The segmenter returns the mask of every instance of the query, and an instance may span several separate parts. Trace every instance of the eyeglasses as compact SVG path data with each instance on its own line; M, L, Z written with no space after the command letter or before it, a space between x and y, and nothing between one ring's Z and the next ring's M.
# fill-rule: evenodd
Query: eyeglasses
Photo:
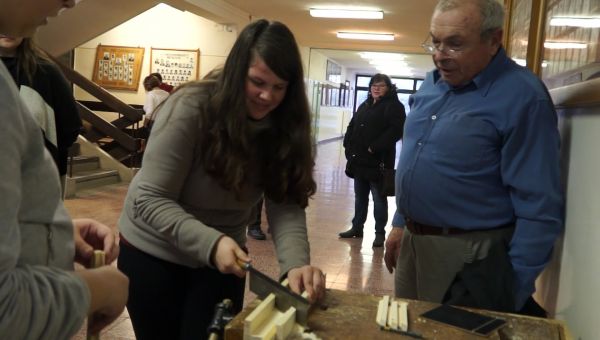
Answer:
M371 88L376 89L382 89L387 87L387 85L385 84L374 84L370 86Z
M421 45L425 52L432 55L437 51L452 57L458 55L464 50L464 46L448 46L442 43L433 43L431 40L431 36L429 36Z

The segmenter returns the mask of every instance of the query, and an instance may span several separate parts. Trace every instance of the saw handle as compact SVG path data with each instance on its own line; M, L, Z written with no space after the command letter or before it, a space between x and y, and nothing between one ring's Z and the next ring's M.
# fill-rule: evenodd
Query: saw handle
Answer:
M251 266L252 265L248 262L245 262L239 259L237 259L237 263L240 268L243 269L247 271Z

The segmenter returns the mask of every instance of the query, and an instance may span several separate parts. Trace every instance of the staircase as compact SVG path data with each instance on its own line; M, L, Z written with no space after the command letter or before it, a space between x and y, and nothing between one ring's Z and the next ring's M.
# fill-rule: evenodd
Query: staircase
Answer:
M103 155L103 151L97 146L80 136L78 141L69 149L68 170L66 178L65 199L75 198L77 194L85 190L94 189L99 187L124 181L130 181L134 172L119 164L115 166L116 161L112 159L109 155ZM120 166L122 169L116 169Z

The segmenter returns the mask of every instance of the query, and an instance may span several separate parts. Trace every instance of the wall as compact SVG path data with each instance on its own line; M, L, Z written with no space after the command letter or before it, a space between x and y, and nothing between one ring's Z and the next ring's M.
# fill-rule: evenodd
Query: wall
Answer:
M137 92L114 90L109 91L127 104L143 104L145 93L141 83L150 70L150 47L180 49L200 49L199 76L201 77L217 66L224 62L237 36L237 32L233 29L230 33L226 27L188 12L184 12L166 5L160 4L105 33L75 48L74 68L88 78L92 78L96 48L98 44L108 45L145 47L145 51L139 87ZM76 87L74 96L79 100L97 100Z
M600 269L597 262L600 257L600 200L600 183L597 178L600 171L600 159L594 146L600 144L600 106L569 110L565 119L567 128L563 136L568 138L565 144L568 149L568 170L565 232L559 269L559 281L554 283L558 288L558 297L556 303L556 318L565 320L575 339L597 339L600 332L600 324L598 320L598 304L600 300Z
M307 89L315 123L314 127L316 131L315 138L317 142L340 137L344 134L348 123L352 115L351 107L332 107L319 105L320 96L315 96L313 86L319 83L325 83L337 86L340 84L332 83L326 80L326 67L328 58L324 55L312 49L311 49L308 56L309 60L309 69L308 73L309 79ZM343 83L346 79L346 68L342 66L342 72L341 77Z

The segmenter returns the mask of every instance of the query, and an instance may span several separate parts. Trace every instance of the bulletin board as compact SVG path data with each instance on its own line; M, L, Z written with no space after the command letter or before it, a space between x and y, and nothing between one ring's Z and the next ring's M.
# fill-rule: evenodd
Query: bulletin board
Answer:
M199 49L193 50L164 49L160 48L151 48L150 63L150 73L159 73L162 77L163 82L176 87L184 83L198 79L199 67Z
M145 48L102 45L98 45L96 54L95 63L92 80L97 84L107 89L137 91L140 79L144 53Z

